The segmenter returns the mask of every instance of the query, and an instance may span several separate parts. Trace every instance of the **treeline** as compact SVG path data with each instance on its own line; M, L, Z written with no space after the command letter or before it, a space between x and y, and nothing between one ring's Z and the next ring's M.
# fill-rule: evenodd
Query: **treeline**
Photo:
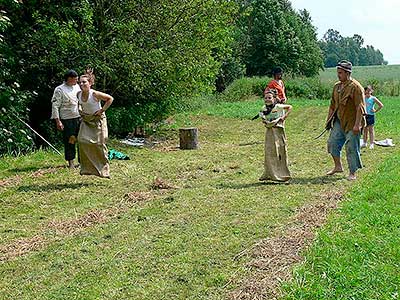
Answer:
M111 94L116 98L112 108L108 112L110 134L123 135L131 131L137 126L161 120L176 109L182 109L185 99L198 95L222 91L235 79L244 76L258 76L269 75L274 66L279 65L292 75L315 76L324 65L324 59L310 15L306 10L295 12L289 0L138 0L116 1L92 0L33 0L27 1L1 0L0 12L0 153L16 153L33 149L35 138L16 116L27 122L50 141L58 140L54 125L49 119L53 89L61 83L65 71L72 68L81 73L88 66L94 68L97 80L95 88Z
M351 37L344 37L336 30L330 28L319 42L320 47L324 55L324 67L332 67L336 66L337 62L342 59L345 58L351 61L355 65L363 66L374 65L387 65L388 62L384 60L383 54L377 49L370 45L363 47L364 41L362 36L355 34Z
M50 101L54 87L61 83L65 70L72 68L80 72L88 66L93 67L98 80L94 88L113 94L115 101L109 115L111 132L122 134L132 131L135 126L160 120L181 105L182 101L189 96L211 93L216 90L222 91L234 79L245 75L266 75L278 64L293 74L315 75L323 65L322 56L309 15L305 10L297 14L288 0L236 0L158 0L111 1L95 0L65 0L55 1L37 0L25 1L3 0L0 9L0 70L0 139L0 153L26 150L32 147L32 136L22 123L15 119L14 114L27 121L50 141L56 140L54 126L50 119Z

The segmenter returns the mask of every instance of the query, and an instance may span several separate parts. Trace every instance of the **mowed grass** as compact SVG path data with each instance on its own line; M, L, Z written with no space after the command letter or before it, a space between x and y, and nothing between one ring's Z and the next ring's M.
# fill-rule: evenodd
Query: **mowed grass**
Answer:
M397 154L386 161L370 174L364 177L357 186L352 189L337 215L331 218L329 225L319 232L317 240L306 255L306 263L297 268L293 282L285 288L287 295L281 299L305 299L309 300L316 299L320 300L325 299L398 299L400 290L400 172L400 154L397 150Z
M110 146L126 153L131 157L131 161L111 161L112 180L78 176L78 172L58 167L64 164L63 159L51 153L40 151L28 156L13 158L5 157L0 162L0 234L0 299L224 299L246 275L246 258L235 259L238 253L251 247L261 239L274 234L274 229L285 224L300 206L320 201L321 194L360 185L347 182L344 175L327 177L323 174L333 165L326 152L326 136L318 140L313 139L323 128L328 102L293 100L294 109L287 121L290 168L294 177L290 184L264 184L257 181L262 172L264 128L259 121L250 121L262 104L260 100L219 104L190 115L178 115L171 127L176 140L152 149L123 147L114 140ZM383 100L386 106L378 116L377 138L392 137L395 142L399 140L398 123L400 107L398 99L388 98ZM199 128L200 149L195 151L180 151L175 148L178 143L175 128L182 126L195 126ZM360 183L378 165L396 153L397 148L377 148L373 151L363 151L363 160L366 166L360 173ZM174 188L162 190L151 188L156 176Z

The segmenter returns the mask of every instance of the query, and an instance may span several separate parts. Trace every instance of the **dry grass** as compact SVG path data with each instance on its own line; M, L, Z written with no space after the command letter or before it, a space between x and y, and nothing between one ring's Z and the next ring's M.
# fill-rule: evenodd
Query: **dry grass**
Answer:
M12 177L11 177L1 180L0 181L0 187L5 187L17 185L21 182L21 176L17 175Z
M322 195L319 202L301 207L295 215L292 220L285 228L278 231L275 235L260 242L255 245L248 251L243 252L238 255L241 256L247 253L251 259L247 266L249 277L242 283L240 287L229 295L229 299L236 300L245 300L278 299L281 294L280 286L281 282L285 282L290 280L292 267L303 260L301 254L314 239L316 230L324 224L330 211L336 208L338 203L343 198L343 192L339 191L329 192Z
M37 235L29 238L21 239L17 240L10 244L0 246L0 262L2 262L13 259L26 254L32 251L36 251L43 247L46 243L46 239L42 236Z

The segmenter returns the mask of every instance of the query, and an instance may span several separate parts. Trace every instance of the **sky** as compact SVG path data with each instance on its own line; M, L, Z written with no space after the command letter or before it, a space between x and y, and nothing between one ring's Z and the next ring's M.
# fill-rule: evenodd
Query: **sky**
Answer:
M294 9L298 10L305 9L310 13L313 25L317 27L318 39L321 39L328 29L332 29L337 30L343 37L351 37L355 34L359 34L364 38L364 42L363 46L372 45L375 49L379 49L383 54L384 59L390 64L400 64L400 0L335 0L331 1L323 0L290 0Z

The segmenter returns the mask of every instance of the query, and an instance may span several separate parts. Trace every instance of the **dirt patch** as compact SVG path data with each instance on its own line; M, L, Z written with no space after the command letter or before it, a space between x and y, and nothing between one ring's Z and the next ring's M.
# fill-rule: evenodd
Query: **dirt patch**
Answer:
M29 238L25 238L17 240L10 244L4 246L0 246L0 262L9 260L20 256L32 251L40 249L46 242L44 238L40 236L36 236Z
M155 197L151 192L130 192L125 195L123 200L116 206L112 208L101 210L93 210L77 218L69 220L53 220L48 223L49 228L56 231L56 234L65 236L77 234L87 228L106 222L110 219L115 217L123 213L136 204L142 202L149 201Z
M114 215L115 212L110 209L108 210L93 210L83 215L78 218L69 220L53 220L48 223L48 227L53 230L55 230L58 235L73 235L80 232L85 229L92 226L96 225L100 223L104 223L107 219Z
M300 208L287 226L279 231L273 237L263 240L255 245L250 249L244 251L238 254L236 258L246 255L251 259L247 266L250 275L246 280L240 283L240 287L228 295L229 299L251 300L266 299L278 299L281 294L280 287L281 282L290 281L292 274L292 267L296 264L302 261L301 252L309 246L315 237L315 230L325 224L329 212L336 208L339 201L343 198L344 191L337 191L335 192L329 192L321 195L321 200L317 203Z
M173 185L169 183L165 180L159 177L156 177L151 186L151 189L156 190L173 189L177 189L178 187Z
M44 169L40 169L29 174L30 177L34 177L35 178L45 176L43 175L54 173L63 168L65 168L65 166L56 166L58 167L53 167ZM7 178L0 180L0 188L2 187L6 187L10 186L17 185L22 181L22 176L18 175L15 175L15 176Z
M125 200L122 204L122 205L127 204L128 206L132 206L132 205L137 203L144 202L148 201L154 198L154 195L150 192L130 192L126 194L124 198Z
M48 168L44 169L40 169L36 171L31 174L30 173L30 177L34 177L35 178L45 176L43 175L54 173L61 169L65 168L65 166L60 166L56 167Z

